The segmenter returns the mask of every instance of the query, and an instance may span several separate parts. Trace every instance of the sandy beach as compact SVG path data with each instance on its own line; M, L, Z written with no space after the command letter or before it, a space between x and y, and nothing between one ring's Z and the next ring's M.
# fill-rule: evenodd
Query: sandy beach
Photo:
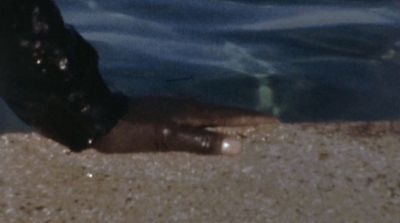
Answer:
M107 155L91 150L73 154L66 148L34 133L3 133L0 138L0 222L278 222L397 222L400 218L400 123L377 122L373 123L289 124L275 123L258 127L221 129L242 139L244 148L241 154L234 156L207 156L180 152Z

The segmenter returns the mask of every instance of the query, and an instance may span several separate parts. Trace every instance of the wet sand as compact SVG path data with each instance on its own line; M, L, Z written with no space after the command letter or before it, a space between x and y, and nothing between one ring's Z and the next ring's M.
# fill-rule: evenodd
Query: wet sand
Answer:
M178 152L107 155L91 150L80 153L72 153L66 148L33 133L4 133L0 137L0 222L261 222L399 222L400 216L400 123L377 122L372 124L360 123L334 124L284 124L278 123L255 127L223 130L243 139L244 149L241 154L234 156L207 156Z

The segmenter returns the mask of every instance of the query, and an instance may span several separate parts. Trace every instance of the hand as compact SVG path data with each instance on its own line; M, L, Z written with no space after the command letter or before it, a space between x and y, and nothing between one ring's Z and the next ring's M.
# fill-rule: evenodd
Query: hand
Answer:
M140 152L147 151L184 151L207 154L235 154L239 152L241 148L241 144L238 140L220 133L210 131L205 128L209 127L222 126L236 126L257 125L265 123L275 122L276 119L265 114L237 108L219 106L185 100L181 100L168 98L158 98L146 97L144 98L132 99L128 112L111 130L108 134L99 139L94 143L93 147L101 152L110 153Z

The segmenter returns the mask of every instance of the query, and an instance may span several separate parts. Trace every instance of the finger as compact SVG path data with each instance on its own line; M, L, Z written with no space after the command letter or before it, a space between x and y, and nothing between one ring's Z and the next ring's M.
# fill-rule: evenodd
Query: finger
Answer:
M265 124L278 122L278 119L269 114L232 107L226 106L221 106L193 101L194 100L183 100L170 98L154 97L146 97L142 98L137 98L132 100L131 109L134 116L128 119L136 119L139 114L142 117L150 117L157 118L162 120L166 118L171 119L178 124L184 125L188 125L196 127L221 126L240 126Z
M212 132L205 130L206 129L195 128L188 126L179 126L172 128L165 128L161 130L162 138L160 141L159 150L171 150L184 151L205 154L218 154L233 155L239 153L241 148L241 144L239 140L224 135L220 133Z
M275 123L279 120L271 115L269 115L264 113L226 106L220 106L205 104L197 104L191 103L187 108L175 116L174 119L175 122L184 125L189 125L197 127L216 126L240 126L259 125L264 124Z
M185 126L180 126L173 123L163 124L151 122L134 123L125 121L121 121L105 136L97 140L94 145L94 148L101 152L108 153L150 152L153 151L184 151L205 154L235 154L240 151L241 143L237 140L219 133L211 132L202 129Z

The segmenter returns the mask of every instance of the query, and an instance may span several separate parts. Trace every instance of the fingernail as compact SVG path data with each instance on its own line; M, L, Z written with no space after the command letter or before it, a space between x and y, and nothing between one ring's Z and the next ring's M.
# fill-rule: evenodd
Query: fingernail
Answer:
M241 143L239 140L229 137L223 140L221 144L221 154L228 155L234 155L239 153L241 149L242 144Z

